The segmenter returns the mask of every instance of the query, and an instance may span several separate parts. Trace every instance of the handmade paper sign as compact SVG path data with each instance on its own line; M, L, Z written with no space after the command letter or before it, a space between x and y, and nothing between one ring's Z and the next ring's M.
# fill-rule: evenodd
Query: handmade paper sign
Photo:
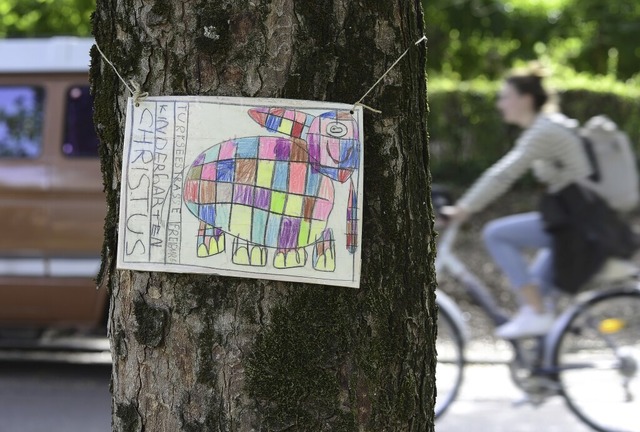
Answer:
M277 99L209 97L147 97L136 106L131 98L128 104L124 145L118 251L118 269L200 273L358 287L361 261L361 213L363 173L363 125L361 108L343 104Z

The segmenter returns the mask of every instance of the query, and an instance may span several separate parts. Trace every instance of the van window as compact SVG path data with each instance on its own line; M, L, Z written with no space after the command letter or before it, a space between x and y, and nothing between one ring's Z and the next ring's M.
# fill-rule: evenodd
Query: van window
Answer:
M66 99L65 132L62 147L62 153L69 157L98 157L98 139L94 128L93 119L93 99L90 94L89 87L80 85L69 88Z
M0 86L0 158L34 158L40 155L42 148L42 134L44 111L44 91L41 87L31 86Z

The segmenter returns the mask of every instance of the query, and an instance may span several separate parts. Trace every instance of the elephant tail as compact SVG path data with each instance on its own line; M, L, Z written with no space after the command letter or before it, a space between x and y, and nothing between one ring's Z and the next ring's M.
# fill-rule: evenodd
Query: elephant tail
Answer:
M348 201L346 221L346 248L349 253L353 254L356 252L358 243L358 218L357 195L352 181L351 181Z

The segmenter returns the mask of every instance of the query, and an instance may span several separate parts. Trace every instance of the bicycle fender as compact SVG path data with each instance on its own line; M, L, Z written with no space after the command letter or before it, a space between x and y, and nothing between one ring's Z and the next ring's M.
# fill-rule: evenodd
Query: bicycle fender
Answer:
M574 303L569 307L556 319L552 328L545 338L544 363L544 367L550 368L555 366L556 353L558 345L563 334L576 315L581 312L584 308L607 298L616 296L622 294L640 294L640 282L635 281L625 285L617 286L605 289L589 291L579 294L576 298Z

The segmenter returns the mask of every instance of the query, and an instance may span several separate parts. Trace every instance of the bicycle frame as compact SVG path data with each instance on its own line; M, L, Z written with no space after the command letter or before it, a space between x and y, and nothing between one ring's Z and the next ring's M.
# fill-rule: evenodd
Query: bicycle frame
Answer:
M511 381L524 392L524 398L513 406L529 403L536 407L555 395L564 398L568 408L583 422L598 431L609 432L621 430L637 431L636 426L628 427L626 419L635 419L635 412L624 407L623 428L609 422L609 404L592 416L591 405L582 406L585 394L581 383L590 381L590 370L608 372L615 369L617 378L613 381L609 379L612 375L607 375L607 382L612 382L621 389L615 393L625 398L613 404L629 403L639 394L637 385L640 378L640 358L637 354L635 341L630 346L627 339L612 336L619 330L607 330L602 325L607 321L616 321L619 312L623 329L637 329L638 303L640 296L640 270L635 264L609 262L582 293L577 294L555 320L550 332L543 336L510 340L505 340L513 348L513 358L508 365ZM495 326L499 326L508 320L508 314L499 306L490 289L454 253L453 246L460 229L460 223L451 223L440 233L435 264L436 276L439 281L444 273L452 277L462 288L467 296L476 304ZM465 364L465 346L468 339L468 329L462 311L454 300L441 291L437 289L437 303L443 312L444 321L448 324L450 333L464 335L460 338L453 338L459 347L455 359L460 359L455 387L445 387L447 397L440 411L440 416L455 399L461 383ZM583 336L589 337L586 347L591 347L594 340L604 348L595 355L579 356L572 355L573 345ZM611 318L602 319L602 310L608 310L609 305L613 305ZM598 395L606 401L612 396L608 391ZM634 304L633 309L618 309L618 305ZM579 370L585 369L587 379L583 380ZM575 371L578 375L579 387L575 388L576 376ZM626 326L631 322L635 323L633 328Z
M621 294L631 294L640 292L640 284L636 281L632 283L625 284L614 286L610 288L596 291L590 291L579 294L572 305L565 310L556 320L552 329L547 335L545 339L543 369L552 373L562 370L555 365L555 357L558 344L563 333L575 316L585 307L602 300L611 297ZM607 338L604 334L602 338ZM610 346L614 350L616 347Z
M466 293L482 310L492 321L496 327L508 320L507 314L498 305L486 285L474 274L467 267L452 251L454 243L460 228L460 224L453 222L442 233L439 241L435 266L437 278L441 276L443 272L447 272L462 285ZM561 370L555 363L555 351L561 336L575 315L579 313L584 307L601 299L623 293L640 291L640 286L637 281L632 284L625 284L602 290L584 292L577 296L573 304L569 307L557 318L551 331L546 335L539 338L539 356L540 364L530 370L538 375L553 378ZM522 354L520 340L507 340L513 347L517 360ZM454 307L458 309L457 313L451 314L454 319L463 315L455 303L449 300L448 309ZM464 321L458 318L458 324L466 334L467 327ZM590 367L588 366L573 365L569 367Z
M485 284L470 271L467 268L452 252L452 247L460 228L459 223L452 223L444 232L441 236L438 246L437 255L435 264L436 276L438 276L444 271L448 271L451 276L462 284L466 292L482 309L491 319L495 326L503 325L508 319L507 315L497 304L494 298Z

